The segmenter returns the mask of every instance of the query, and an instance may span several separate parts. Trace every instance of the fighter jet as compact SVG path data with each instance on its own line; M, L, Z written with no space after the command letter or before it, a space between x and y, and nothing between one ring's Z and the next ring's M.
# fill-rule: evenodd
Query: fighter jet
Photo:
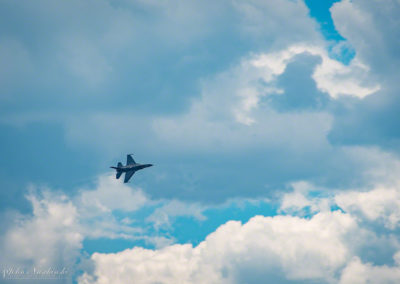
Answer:
M151 164L140 164L136 163L134 159L132 158L132 154L128 154L127 157L127 162L126 166L123 166L121 162L117 163L117 167L109 167L116 170L116 178L119 179L123 172L124 173L125 173L124 183L127 183L136 171L149 167L154 166Z

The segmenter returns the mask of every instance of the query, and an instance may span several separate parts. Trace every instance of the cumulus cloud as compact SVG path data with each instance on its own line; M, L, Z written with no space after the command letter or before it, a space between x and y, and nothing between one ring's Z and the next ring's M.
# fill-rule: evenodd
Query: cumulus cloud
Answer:
M154 243L157 249L134 248L115 253L92 253L90 260L93 270L84 267L84 274L79 277L79 283L125 283L132 278L138 283L234 283L243 282L258 283L268 279L274 282L284 282L303 283L308 280L323 283L364 283L376 280L380 272L385 274L384 280L389 283L399 281L398 254L394 253L400 249L399 239L393 233L398 223L398 200L399 187L380 186L364 192L340 192L325 196L321 195L325 189L302 180L291 185L293 192L284 194L280 202L280 215L269 217L257 215L244 224L238 221L230 221L220 226L198 245L186 244L170 244L174 240L161 235L153 235L134 227L136 220L128 217L118 220L109 216L113 210L134 211L152 201L145 198L140 190L127 191L126 185L115 183L111 176L102 176L96 190L82 190L73 198L46 192L41 196L33 193L28 197L33 206L33 216L22 216L16 224L7 229L2 239L2 249L6 263L47 265L57 263L73 265L86 238L126 238L141 239ZM161 207L156 207L147 221L157 226L173 225L170 218L178 216L192 216L203 221L205 207L181 202L164 200ZM375 232L364 221L384 224L389 231L381 233ZM115 195L110 197L105 191L105 187ZM305 214L300 212L307 207L312 209ZM382 255L376 251L382 248L387 251ZM166 221L160 215L167 216ZM394 259L394 265L388 257Z
M111 211L116 210L134 211L145 204L147 200L140 189L134 190L122 184L113 183L111 177L103 176L99 178L97 189L93 190L81 190L78 195L72 198L60 192L55 192L47 188L31 188L27 198L33 209L32 214L13 214L7 217L13 220L4 230L4 234L1 239L2 265L6 267L22 265L48 268L62 265L74 266L82 248L82 243L85 238L97 238L101 237L114 238L139 238L142 233L141 229L126 225L112 216Z
M140 188L132 188L115 179L114 175L106 174L98 177L95 188L81 188L74 196L67 196L63 192L51 190L50 188L31 186L29 193L26 197L32 207L32 214L11 213L4 217L6 222L0 240L0 251L3 256L0 265L5 268L15 266L21 266L29 268L33 266L46 268L60 266L68 266L68 268L75 268L77 259L82 257L81 252L84 240L95 240L100 238L112 240L118 239L134 241L141 240L156 247L162 247L170 245L175 239L170 236L165 236L156 232L160 227L170 229L175 218L181 216L192 216L199 220L204 220L203 207L198 204L185 203L175 200L153 200L146 196ZM147 217L136 217L134 213L146 207L149 212Z
M317 212L321 212L330 211L334 203L333 198L328 196L312 196L312 193L320 193L327 189L319 188L314 185L304 181L300 181L298 182L294 182L291 184L292 192L284 193L281 199L281 202L279 210L280 212L288 214L298 214L302 215L313 214ZM305 210L308 209L309 211Z
M391 234L380 236L365 225L365 220L384 223L388 230L395 230L398 223L397 203L399 187L380 187L364 192L340 192L332 196L313 196L313 192L323 192L324 189L304 181L292 183L293 192L283 195L280 207L281 214L272 217L258 216L252 218L246 223L230 221L221 226L198 245L194 247L190 244L171 244L171 240L162 236L153 237L142 231L135 231L131 225L136 221L126 217L110 226L105 219L91 225L87 221L113 210L135 211L145 203L136 203L141 190L127 193L124 185L113 184L110 177L101 177L97 190L82 190L74 199L44 191L41 196L33 193L28 197L33 207L33 216L21 216L15 224L8 228L2 239L3 264L52 265L56 263L73 265L85 238L122 238L135 236L153 242L157 248L153 250L137 247L113 254L94 253L91 257L94 271L86 269L79 279L79 283L124 283L132 278L138 283L216 283L259 282L266 278L276 282L293 282L316 281L322 283L365 283L369 281L391 283L400 279L396 250L400 248L398 239ZM153 222L163 213L173 216L185 215L203 219L202 209L197 206L174 201L156 209L148 221ZM368 251L375 255L381 246L388 250L387 256L394 258L395 264L386 258L384 263L376 264L377 258L367 256ZM305 206L312 208L310 217L296 216ZM116 196L104 198L105 186ZM340 210L331 211L332 206L339 206ZM94 203L85 203L86 198L92 199ZM133 204L121 202L129 199ZM385 277L377 279L382 272Z
M397 283L400 278L399 251L394 255L395 265L393 266L384 265L382 266L375 266L370 263L363 263L358 257L354 257L350 263L344 268L339 284L345 284L380 283Z
M338 211L328 213L319 213L309 220L288 216L265 217L259 216L253 218L245 224L238 222L231 221L220 227L203 242L194 248L190 245L174 245L156 251L139 248L129 249L116 254L93 254L92 259L96 265L93 275L85 274L80 278L79 283L123 283L133 278L138 283L151 283L155 282L166 283L233 283L242 277L243 282L251 274L276 282L280 280L333 280L335 271L345 263L349 256L349 252L344 242L345 234L356 228L356 222L349 216ZM275 278L269 276L277 272ZM316 231L317 226L320 230Z
M3 267L9 267L21 265L33 266L46 268L67 265L72 265L77 257L82 246L83 237L79 223L79 217L77 209L69 199L65 195L59 196L46 191L43 197L38 197L33 193L27 196L33 207L33 212L32 216L26 216L22 215L14 216L13 223L2 237L1 252L2 250L2 263Z
M110 212L114 210L135 211L146 204L150 202L143 191L139 188L134 190L130 187L115 180L114 176L108 175L103 175L98 178L98 184L95 190L82 189L77 199L80 204L80 206L89 212L95 212L97 211Z
M359 194L374 195L380 190L381 199L352 198L352 193L340 193L336 195L324 197L313 196L312 192L325 190L306 182L298 182L292 185L294 195L286 194L282 200L281 209L286 214L290 213L287 209L295 207L298 211L306 207L314 207L309 216L277 215L272 217L256 216L243 224L237 221L230 221L221 226L198 245L194 247L190 244L176 244L153 250L136 247L112 254L94 253L91 257L94 267L93 271L86 271L79 279L79 283L124 283L132 278L138 283L243 283L263 283L265 279L277 283L303 283L309 281L321 283L395 283L400 280L398 261L399 239L389 232L381 235L365 225L364 220L377 221L391 212L396 214L396 206L387 207L387 211L372 209L373 219L367 215L359 215L354 209L343 202L344 198L352 199L352 205L361 207L366 203L368 208L374 207L373 203L379 207L382 200L392 199L391 190L400 191L398 187L384 191L378 188ZM383 262L378 257L381 247L388 251ZM330 206L340 206L333 211ZM396 228L388 226L389 231Z
M298 54L307 53L321 58L321 63L317 65L312 76L320 90L328 93L331 97L336 98L341 95L349 95L362 98L379 90L379 85L373 85L368 80L368 75L369 67L358 60L352 60L348 66L334 59L330 58L324 47L325 46L297 44L291 46L286 49L276 52L268 54L262 54L253 59L253 64L258 67L264 67L266 71L264 75L267 80L270 76L267 71L272 69L272 74L277 75L282 73L289 62Z
M379 221L383 222L384 226L390 229L394 229L399 226L400 218L400 189L394 187L390 188L384 187L378 187L370 191L365 192L353 191L338 194L335 198L336 204L348 212L351 212L360 214L367 219L371 221Z
M88 238L94 239L99 238L122 239L131 239L133 240L141 238L144 230L128 222L127 219L123 220L115 217L113 212L117 211L128 212L134 212L145 206L149 206L152 202L143 192L139 187L133 189L117 180L113 175L107 174L98 177L97 184L95 190L82 188L72 199L80 215L80 220L84 235Z

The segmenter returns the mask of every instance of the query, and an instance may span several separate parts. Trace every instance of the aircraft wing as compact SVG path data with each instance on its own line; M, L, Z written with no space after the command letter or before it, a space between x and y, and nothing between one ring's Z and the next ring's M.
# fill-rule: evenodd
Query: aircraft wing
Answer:
M128 154L127 157L127 165L136 164L136 163L130 154Z
M133 175L135 172L134 170L130 171L129 171L125 173L124 183L127 183Z

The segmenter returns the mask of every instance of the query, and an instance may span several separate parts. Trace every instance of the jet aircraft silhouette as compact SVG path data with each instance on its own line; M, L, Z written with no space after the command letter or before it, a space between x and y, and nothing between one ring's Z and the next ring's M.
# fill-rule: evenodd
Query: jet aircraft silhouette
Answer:
M123 172L124 173L125 173L124 183L127 183L136 171L149 167L154 166L151 164L140 164L136 163L134 159L132 158L132 154L128 154L127 157L127 161L126 166L123 166L121 162L117 163L117 167L109 167L116 170L116 178L119 179Z

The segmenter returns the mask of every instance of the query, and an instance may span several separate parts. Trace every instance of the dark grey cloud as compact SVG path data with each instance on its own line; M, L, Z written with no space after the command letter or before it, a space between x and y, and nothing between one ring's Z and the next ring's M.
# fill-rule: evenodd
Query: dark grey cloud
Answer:
M355 145L378 146L390 151L394 151L400 154L400 132L399 128L400 122L400 99L398 91L393 91L383 90L362 100L354 99L343 99L335 110L335 118L332 130L328 135L329 139L333 144L340 145Z
M3 136L0 153L5 158L1 164L2 186L10 190L4 190L3 197L11 207L20 203L28 182L43 183L73 191L77 182L107 169L110 164L124 158L125 152L134 152L168 172L169 182L152 182L147 186L158 185L151 194L189 198L191 188L195 188L193 198L200 196L205 201L209 195L198 189L208 186L219 189L212 200L222 200L229 195L229 188L223 180L239 169L225 169L220 165L225 161L233 163L226 155L196 160L192 158L204 155L195 152L177 155L176 148L159 141L152 131L153 121L160 116L185 112L190 107L192 99L199 97L202 82L235 65L251 52L276 51L298 41L322 42L316 22L308 16L308 10L304 2L282 1L278 4L255 0L242 3L232 1L170 2L148 1L98 1L91 3L74 0L66 2L42 1L25 3L19 2L2 2L0 12L0 68L1 80L0 107ZM18 173L22 161L26 161L25 174L21 177ZM202 162L221 160L207 170ZM14 203L10 200L17 196L21 196ZM237 184L248 185L242 181ZM121 113L129 118L120 117Z
M307 17L307 9L304 3L281 2L284 13L273 13L271 4L254 1L241 4L224 1L181 2L177 1L164 2L142 1L97 1L91 4L76 0L66 2L38 1L34 3L2 2L0 29L2 73L6 73L8 77L1 96L10 98L2 107L3 112L15 111L59 109L77 110L121 108L121 104L136 111L172 112L186 107L188 99L198 92L198 79L222 70L249 52L281 47L299 39L319 39L315 22ZM278 22L283 25L279 31L270 27ZM287 12L293 16L287 18ZM281 36L287 33L292 36Z
M396 134L392 129L395 123L386 130L381 126L381 113L388 114L386 107L392 106L391 114L382 124L396 121L396 104L391 102L363 117L363 113L375 107L373 100L385 101L385 96L372 95L363 100L342 98L334 100L321 91L312 77L313 71L322 61L321 55L300 55L293 58L282 73L277 74L273 86L282 90L283 94L262 96L252 109L251 91L262 88L262 74L254 74L241 65L251 52L277 52L295 43L323 44L313 22L303 2L282 1L281 7L260 0L243 3L173 2L167 4L155 2L116 2L98 1L93 6L79 1L61 3L37 2L22 7L17 2L4 4L0 36L11 56L8 65L16 64L5 93L10 99L0 107L3 112L2 122L8 125L18 124L25 125L25 133L14 133L11 125L4 131L11 139L3 140L3 151L11 147L27 149L34 154L28 166L32 173L25 177L37 182L49 175L49 183L73 188L67 180L75 181L107 168L112 163L124 159L124 153L133 152L146 162L155 163L156 167L134 178L154 197L176 198L216 202L232 197L256 197L269 195L294 180L309 180L330 187L350 187L368 183L363 173L374 168L370 160L389 159L378 149L359 148L353 146L384 146L390 135L395 138L391 143L396 145ZM232 113L237 109L257 122L250 126L242 125ZM36 160L42 151L44 160L65 165L58 171ZM22 156L14 149L15 160L9 153L10 169L17 169ZM368 128L366 138L358 139L353 124ZM352 41L357 52L365 47ZM25 147L26 141L32 141L31 147ZM210 4L217 12L209 12ZM42 127L35 128L38 120ZM19 146L12 141L22 141Z
M374 145L390 151L394 151L398 154L400 150L400 113L399 84L400 76L397 70L400 63L400 54L398 50L400 34L400 23L397 15L400 11L400 5L398 1L385 1L381 3L358 1L336 3L331 10L336 27L353 45L357 53L356 59L360 59L370 67L370 73L381 83L381 90L361 100L355 99L344 99L338 102L335 112L335 118L333 128L329 136L331 143L346 145ZM356 17L345 17L354 13Z
M331 99L329 95L323 92L318 89L315 82L312 77L317 64L321 63L321 57L306 54L302 54L295 57L292 62L288 64L284 73L277 79L277 87L283 90L284 93L269 97L271 105L280 111L296 111L319 110L323 110Z

